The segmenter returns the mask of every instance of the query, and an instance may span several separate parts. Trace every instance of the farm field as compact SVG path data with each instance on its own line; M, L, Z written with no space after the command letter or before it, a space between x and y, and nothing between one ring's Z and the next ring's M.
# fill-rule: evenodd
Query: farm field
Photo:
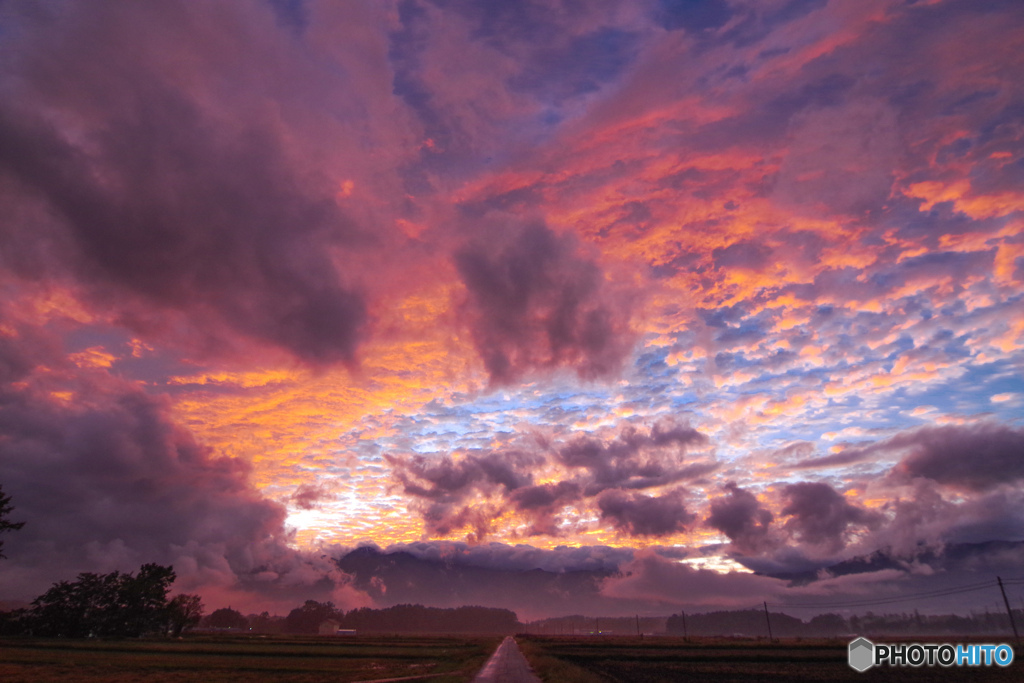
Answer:
M174 641L156 640L84 641L9 638L0 640L0 678L4 683L54 681L63 683L116 682L189 683L231 681L277 681L299 683L324 681L347 682L416 676L437 683L469 682L501 641L500 637L365 636L345 637L230 636L202 635Z
M664 681L868 681L1024 681L1024 667L1017 658L1010 667L874 667L860 674L847 666L847 641L784 641L770 645L767 641L702 638L685 641L681 638L663 637L573 637L517 636L517 642L539 676L549 683L582 683L613 682L652 683ZM924 642L950 642L944 638ZM1007 642L989 639L982 642Z

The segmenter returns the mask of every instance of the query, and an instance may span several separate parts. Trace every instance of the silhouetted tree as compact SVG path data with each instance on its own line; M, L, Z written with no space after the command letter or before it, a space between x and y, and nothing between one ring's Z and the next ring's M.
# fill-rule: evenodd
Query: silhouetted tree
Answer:
M88 573L80 574L75 582L64 581L53 585L48 591L34 600L30 615L33 632L38 635L71 637L104 636L120 637L141 635L166 629L168 613L167 595L175 574L172 567L153 564L142 565L138 574L115 572L103 575Z
M258 615L253 614L248 617L251 631L258 633L283 633L285 622L285 617L271 616L267 610Z
M507 609L466 606L455 608L438 608L404 604L382 609L360 608L346 614L338 620L341 627L355 629L359 631L393 632L496 633L512 634L520 630L521 626L515 613Z
M849 628L846 620L841 615L833 613L827 613L815 616L810 620L807 626L807 635L819 637L837 637L848 632Z
M203 625L211 628L236 629L242 629L247 630L249 627L248 619L239 612L229 607L216 610L203 620Z
M20 529L24 526L24 522L12 522L8 520L8 516L14 509L12 505L10 496L4 494L0 485L0 533L2 533ZM0 539L0 558L6 557L2 553L3 541Z
M168 604L168 623L171 634L176 637L180 635L182 631L193 628L200 623L203 615L203 606L199 595L189 594L178 594Z
M285 632L296 634L317 634L321 623L328 619L339 619L341 615L336 610L332 602L320 603L313 600L307 600L304 605L291 611L285 621Z

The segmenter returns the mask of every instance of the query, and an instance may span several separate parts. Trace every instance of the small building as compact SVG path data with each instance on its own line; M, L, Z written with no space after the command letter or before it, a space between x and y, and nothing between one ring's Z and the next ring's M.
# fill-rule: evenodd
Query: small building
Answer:
M319 624L318 635L335 635L340 626L339 622L333 619L327 619Z
M340 623L333 619L327 619L319 624L318 635L356 636L356 629L346 629L340 628Z

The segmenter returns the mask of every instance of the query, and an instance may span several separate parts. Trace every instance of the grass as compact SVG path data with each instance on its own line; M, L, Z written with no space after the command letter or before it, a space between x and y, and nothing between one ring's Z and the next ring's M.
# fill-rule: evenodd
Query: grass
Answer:
M497 637L376 636L335 637L221 636L193 636L180 640L79 641L9 638L0 640L0 681L15 682L57 681L61 683L112 682L190 683L232 681L279 681L293 683L310 683L318 681L347 682L414 676L438 683L469 682L501 641Z
M553 683L580 683L609 682L652 683L664 681L750 681L773 680L796 681L891 681L1019 681L1024 680L1024 664L1017 657L1024 657L1024 652L1016 652L1014 663L1008 667L877 667L860 674L847 666L847 641L823 640L785 641L769 644L766 640L710 638L684 640L670 637L568 637L516 636L521 648L542 680ZM942 639L927 642L947 642Z

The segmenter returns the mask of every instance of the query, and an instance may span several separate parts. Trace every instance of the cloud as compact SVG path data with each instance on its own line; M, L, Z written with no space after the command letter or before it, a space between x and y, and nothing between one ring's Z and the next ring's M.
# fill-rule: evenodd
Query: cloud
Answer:
M609 520L616 528L633 536L662 536L683 531L696 516L687 511L683 491L677 489L658 496L651 496L640 493L628 493L618 490L605 491L596 500L603 520Z
M78 371L55 358L40 357L37 365L22 373L22 382L0 386L0 468L5 493L11 495L24 528L5 543L5 550L12 560L0 566L9 593L27 599L43 592L49 584L85 572L129 571L148 561L175 565L179 589L202 591L211 605L220 597L240 605L276 605L304 595L335 595L353 605L364 599L347 588L347 578L312 554L290 549L284 507L262 496L250 482L251 466L241 459L220 457L172 419L169 401L107 374L106 369ZM17 335L9 346L32 344L32 335Z
M561 546L551 549L546 549L524 544L513 545L497 542L474 544L446 541L431 541L406 544L399 543L386 547L386 553L407 552L419 558L459 566L466 566L522 572L537 569L549 572L560 573L576 571L614 571L623 563L632 559L634 552L632 548L614 547L596 545L578 546Z
M855 463L865 459L870 454L865 449L853 447L849 447L827 456L814 457L801 460L793 464L792 468L801 469L823 467L830 467Z
M786 157L775 180L774 197L780 204L790 207L795 211L822 210L844 213L861 213L878 207L889 197L894 180L893 168L898 167L902 149L896 110L885 101L863 96L850 102L840 102L853 83L848 76L834 75L824 81L830 93L821 107L807 109L792 117L790 124L792 138L786 150Z
M511 498L520 510L530 510L540 508L549 508L557 504L574 500L580 497L580 487L576 482L568 481L562 481L557 483L545 484L523 488L513 492Z
M912 558L927 550L940 554L948 546L958 544L975 544L996 541L1019 541L1024 539L1024 491L1010 487L1001 487L982 492L966 491L944 496L942 488L935 486L929 479L917 478L898 496L885 503L882 508L890 520L872 533L861 546L867 548L887 548L900 557Z
M864 526L875 529L882 521L880 514L852 504L827 484L816 482L801 482L783 487L783 495L787 502L780 515L790 516L783 526L798 540L804 543L825 548L829 552L834 552L846 546L851 526Z
M809 570L886 546L902 551L1020 537L1020 466L1019 386L1021 241L1019 58L1012 50L1023 19L1013 2L830 3L825 0L501 3L413 0L394 3L190 2L5 4L0 91L0 264L0 374L4 438L22 483L53 488L58 518L73 500L102 532L0 566L18 584L69 568L134 568L149 553L172 559L195 584L281 595L342 590L347 579L287 545L444 536L567 543L648 543L670 533L681 557L710 534L731 539L719 549L752 566ZM148 489L182 520L179 530L132 492ZM211 510L205 522L178 510L204 504ZM51 484L35 461L69 476ZM302 528L288 536L280 502ZM801 483L812 466L830 485ZM45 497L31 509L38 521L50 507ZM46 556L61 570L37 571ZM388 579L388 597L405 590Z
M661 420L647 431L627 424L611 442L582 435L562 446L543 440L533 442L534 450L516 449L472 453L457 459L445 454L399 456L385 455L395 481L412 500L410 507L420 513L429 532L447 535L463 528L471 528L477 540L492 532L492 522L506 512L514 512L518 522L527 524L527 535L563 536L566 532L562 512L569 504L578 507L597 506L602 518L617 528L636 535L661 535L681 530L692 518L683 505L680 491L659 496L629 495L626 491L657 487L703 476L719 467L715 461L683 462L688 447L707 445L709 439L694 429ZM534 485L534 471L553 479Z
M508 384L535 370L571 367L580 377L591 379L616 373L631 349L633 338L629 325L630 312L624 301L613 294L596 262L583 256L571 235L560 236L544 225L537 223L520 228L510 227L510 238L472 243L455 254L455 266L467 290L466 313L474 343L494 384Z
M981 423L975 425L959 426L927 427L894 437L877 446L884 450L906 450L910 452L893 468L890 476L896 480L923 477L944 485L982 491L1024 479L1024 430L993 423Z
M712 254L716 267L726 269L736 269L734 268L757 270L765 266L771 257L771 250L761 243L749 241L742 241L731 244L727 247L712 250Z
M622 605L612 604L598 594L599 582L632 554L628 549L597 548L563 548L544 550L529 547L494 544L467 545L455 543L430 542L391 546L383 552L374 547L361 547L338 558L338 566L353 577L353 586L372 594L380 605L417 603L445 607L480 605L513 609L522 620L556 614L585 613L605 614L610 607L621 612Z
M609 442L585 436L578 437L558 450L555 457L566 467L586 469L590 475L585 495L594 495L607 488L643 489L672 483L687 478L695 478L715 469L715 463L695 463L689 466L683 466L683 458L688 447L699 446L709 443L707 437L691 427L659 422L646 434L632 426L624 427L617 438Z
M192 105L170 92L141 93L136 111L124 111L125 120L113 123L91 164L56 131L35 122L12 121L9 115L0 120L0 165L31 192L38 193L61 219L78 273L102 292L121 288L154 305L174 311L190 311L242 334L285 349L305 360L318 363L352 359L366 321L366 305L360 293L345 284L323 251L303 246L317 242L338 244L353 233L349 222L331 202L292 191L296 185L275 141L255 132L230 141L213 138ZM113 178L105 185L95 182L96 173Z
M542 535L558 536L562 533L559 528L560 518L555 514L566 505L579 500L582 496L582 487L578 482L566 480L522 488L512 492L509 498L510 503L530 520L531 527L528 533L532 535Z
M774 518L769 510L761 506L756 497L748 491L740 488L733 482L728 482L725 487L729 494L727 497L715 499L710 505L710 515L706 518L705 523L727 535L735 547L742 552L754 552L763 549L767 539L770 525Z
M386 460L392 465L394 475L406 494L414 497L413 507L419 511L429 532L445 536L464 528L470 527L478 540L489 535L492 520L500 514L503 505L488 505L474 498L497 493L501 499L533 482L529 468L539 462L540 456L522 451L498 451L477 455L471 455L457 461L446 455L440 457L417 455L407 458L385 455Z
M654 11L654 16L657 23L667 30L671 31L683 29L694 32L706 31L719 28L726 24L734 15L734 11L726 0L659 0Z
M527 468L538 463L538 456L522 451L498 451L477 455L470 455L456 462L449 456L434 457L415 455L407 459L386 455L387 460L394 466L397 479L401 482L407 494L433 500L459 500L474 488L490 488L503 485L507 491L512 491L531 483L532 477Z
M777 579L745 573L721 574L707 569L694 569L688 565L664 558L651 549L638 550L634 560L620 567L619 573L605 580L601 587L602 595L612 598L638 600L665 606L690 606L711 605L721 607L747 607L754 601L760 601L776 592L783 590L785 583Z
M302 484L296 488L290 499L299 509L310 510L315 509L319 503L331 500L336 487L327 483L321 484Z
M321 76L289 54L289 36L276 25L268 7L249 13L191 2L157 7L62 7L42 22L35 13L13 15L18 25L17 86L8 78L0 114L0 175L5 199L34 219L13 222L10 244L24 250L32 268L9 263L27 277L66 280L70 274L91 306L114 313L124 326L205 353L222 355L247 342L280 350L312 365L352 363L369 330L371 304L357 260L373 260L371 246L394 245L385 229L370 231L337 197L339 177L351 160L326 162L312 152L328 134L341 156L372 131L357 122L325 119L321 112L335 96L325 87L303 92L298 86ZM232 35L237 49L260 45L258 62L246 64L226 55L223 41L210 35ZM366 97L363 116L378 105ZM354 113L341 104L335 113ZM232 81L232 89L212 84Z

